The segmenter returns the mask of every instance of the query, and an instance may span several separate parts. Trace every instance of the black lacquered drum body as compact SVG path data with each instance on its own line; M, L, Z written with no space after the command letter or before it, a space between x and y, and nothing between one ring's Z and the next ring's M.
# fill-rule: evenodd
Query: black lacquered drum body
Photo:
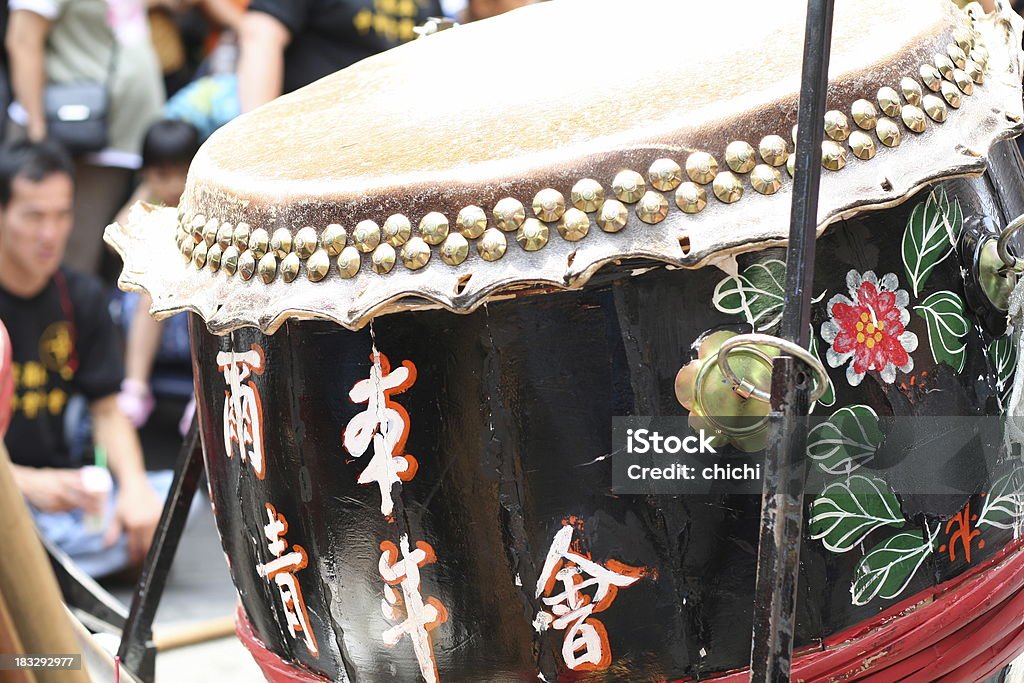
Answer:
M710 266L698 270L605 268L582 291L527 293L487 303L468 315L428 309L381 316L357 333L326 322L292 320L268 337L251 327L216 337L195 320L193 339L203 441L217 523L246 616L257 638L283 661L338 681L502 681L537 680L652 681L711 676L748 665L760 504L759 496L630 496L611 493L613 416L686 414L673 388L679 370L696 358L695 341L714 330L773 332L781 309L784 249L741 255L737 277ZM817 349L835 389L813 414L833 421L840 433L854 423L871 433L888 416L1000 415L1008 400L1016 354L1001 315L961 273L969 272L979 234L998 229L1021 212L1019 157L1005 146L993 155L990 175L927 187L901 206L833 224L819 240L812 320ZM808 497L799 594L797 648L813 647L912 596L979 566L1011 544L1020 511L1011 473L966 470L947 473L972 496L909 496L861 455L833 483L877 475L892 515L847 533L815 518L830 490ZM811 468L836 462L811 457Z

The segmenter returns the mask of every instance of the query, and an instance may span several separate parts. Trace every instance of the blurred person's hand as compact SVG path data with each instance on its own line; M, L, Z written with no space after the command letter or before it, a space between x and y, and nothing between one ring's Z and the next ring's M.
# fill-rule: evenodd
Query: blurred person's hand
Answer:
M122 383L120 392L117 397L118 406L135 428L141 428L146 422L154 409L155 401L149 387L146 383L126 377Z
M160 498L150 485L148 479L144 476L131 480L118 482L118 491L114 519L105 536L105 543L109 546L116 542L122 532L126 536L130 565L139 565L145 558L150 546L162 512L162 504Z
M29 503L42 512L54 513L82 509L88 514L101 514L107 497L107 493L87 490L79 469L62 469L15 466L14 471L16 483Z

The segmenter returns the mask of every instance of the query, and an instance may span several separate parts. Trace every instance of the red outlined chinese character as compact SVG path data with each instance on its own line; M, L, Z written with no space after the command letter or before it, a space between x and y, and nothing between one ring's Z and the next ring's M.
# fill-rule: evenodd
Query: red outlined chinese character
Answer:
M562 647L562 658L568 668L579 671L606 669L611 663L612 655L607 632L602 622L592 616L607 609L616 598L618 590L632 585L648 572L645 568L632 567L610 559L605 566L591 560L589 554L570 551L574 526L566 525L556 533L537 584L536 595L550 611L540 611L534 623L539 632L549 628L566 631Z
M940 546L940 553L948 550L949 558L951 562L956 560L956 543L960 543L962 548L965 561L971 563L972 543L974 538L981 535L981 531L971 528L973 522L977 520L979 516L971 514L970 502L968 502L963 510L947 521L945 531L948 536L948 543ZM985 548L985 540L978 540L978 550ZM956 530L952 531L955 524Z
M415 550L410 551L408 535L403 534L400 539L400 548L390 541L380 543L382 553L379 563L379 571L386 583L382 603L382 612L388 620L401 622L381 633L383 640L389 646L394 646L406 636L410 638L423 677L429 683L436 683L438 675L430 634L432 630L447 620L448 614L443 604L433 596L424 600L420 592L420 568L437 560L432 546L425 542L417 542Z
M343 446L353 457L361 457L373 443L373 456L356 481L361 484L377 483L381 496L381 513L389 517L393 511L392 487L395 482L411 480L417 471L417 461L412 455L402 453L407 438L410 421L407 411L392 399L393 395L403 392L416 381L416 369L411 361L405 361L393 371L387 357L375 351L371 356L370 378L355 383L348 396L355 403L366 403L366 409L354 416L346 426L343 436Z
M308 555L302 546L294 545L291 552L285 552L289 547L284 535L288 530L288 523L284 516L276 511L275 507L269 503L265 505L268 516L268 522L264 527L264 533L268 543L268 550L275 559L256 567L258 575L274 582L277 586L291 637L296 639L301 637L312 656L319 656L316 638L311 628L301 588L294 574L308 565Z
M241 353L233 352L218 352L216 361L227 385L223 416L224 442L226 455L232 457L234 449L232 444L237 444L241 459L250 463L258 479L265 479L265 462L263 446L262 409L260 395L255 383L250 378L252 374L262 374L264 367L264 352L260 346L253 344L250 351Z

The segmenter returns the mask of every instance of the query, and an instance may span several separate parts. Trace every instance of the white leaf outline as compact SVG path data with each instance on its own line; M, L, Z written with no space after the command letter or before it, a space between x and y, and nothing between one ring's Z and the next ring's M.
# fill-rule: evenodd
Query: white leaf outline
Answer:
M863 465L871 462L879 446L871 441L863 422L866 417L858 414L859 410L867 411L874 420L877 428L878 415L870 406L859 404L846 406L834 412L827 421L814 426L807 434L807 456L817 462L819 469L828 474L841 475L852 473ZM865 455L846 458L830 467L823 463L833 457L842 448L851 446L855 448ZM835 421L836 416L849 414L858 428L858 433L849 435L840 430ZM815 453L811 450L822 444L835 446L826 453ZM840 439L825 437L814 439L830 429L840 435Z
M1009 406L1009 399L1012 389L1013 379L1017 365L1017 350L1010 335L1005 335L993 340L989 345L988 350L993 364L996 377L996 385L1000 410L1005 413Z
M854 571L854 576L850 589L853 605L863 606L876 597L891 599L896 597L905 590L920 568L926 558L930 555L940 528L938 526L926 541L922 531L900 533L873 548L859 561ZM914 560L916 555L917 562L897 588L884 594L880 593L895 565ZM892 552L902 554L897 558L874 569L869 569L871 559ZM903 549L893 550L897 542L908 538L918 541L919 545ZM858 581L862 585L858 591Z
M957 294L948 290L941 290L930 295L919 305L913 307L927 323L929 343L933 360L937 363L950 364L944 359L940 359L936 350L939 344L947 355L953 358L957 365L952 366L957 373L962 372L966 361L966 340L958 348L951 348L948 344L951 339L963 340L970 333L970 324L966 319L963 301ZM942 305L952 305L956 311L940 311ZM954 329L950 321L959 323L958 329Z
M985 499L976 523L976 528L987 526L1003 530L1013 529L1018 521L1024 514L1024 471L1016 468L993 483ZM1006 517L1009 521L1004 521L1001 517Z
M901 254L907 275L915 297L920 295L921 290L934 268L950 256L962 232L963 218L961 208L956 198L951 205L943 187L938 187L928 194L925 201L914 207L904 232L901 247Z
M764 332L776 326L781 319L784 302L785 284L780 281L771 267L776 266L780 268L784 277L786 263L778 259L770 259L763 262L753 264L745 269L742 274L735 276L728 276L718 283L713 294L712 302L716 309L725 314L739 314L759 332ZM773 292L754 285L750 278L750 274L755 271L763 271L777 289ZM750 306L759 298L769 299L769 303L756 315ZM729 307L722 304L725 298L736 294L741 301L738 307ZM761 322L766 315L774 315L768 322Z
M809 528L820 523L826 525L818 532L810 531L812 540L821 540L824 546L834 553L845 553L862 541L871 531L886 526L901 528L906 522L895 495L884 481L875 477L852 475L848 480L831 483L811 504L812 515L809 521ZM884 509L883 517L868 511L862 499L864 496L880 501ZM835 538L830 538L835 530L852 519L856 520L852 527ZM837 500L837 496L842 496L854 505L852 510L843 507ZM852 487L854 483L865 483L873 492L864 491L858 486L855 493Z

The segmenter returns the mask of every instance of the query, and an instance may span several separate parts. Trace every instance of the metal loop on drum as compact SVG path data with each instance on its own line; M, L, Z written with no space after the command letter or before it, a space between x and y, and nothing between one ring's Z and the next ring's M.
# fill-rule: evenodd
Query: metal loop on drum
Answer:
M818 358L805 349L796 344L772 335L751 333L731 337L722 344L718 351L717 362L722 373L733 385L738 394L746 398L751 397L764 402L771 402L771 394L754 386L751 382L738 376L729 364L729 354L737 348L752 346L769 346L797 359L810 367L814 375L815 385L809 398L810 402L818 401L827 390L829 379L824 367Z
M999 257L1008 269L1018 273L1024 273L1024 261L1010 253L1009 248L1009 242L1024 225L1024 215L1021 215L1009 223L1002 231L997 241L997 250Z

